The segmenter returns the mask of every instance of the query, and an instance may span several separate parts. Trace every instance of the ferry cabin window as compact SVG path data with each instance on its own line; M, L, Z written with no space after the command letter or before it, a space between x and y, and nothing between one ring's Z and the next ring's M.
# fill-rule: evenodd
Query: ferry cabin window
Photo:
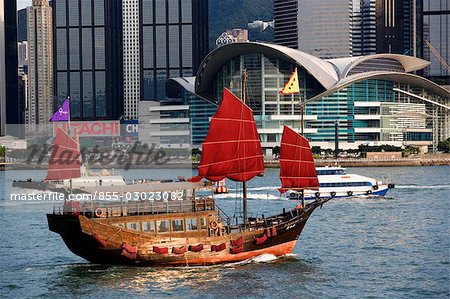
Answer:
M116 223L112 224L112 225L120 227L125 228L125 224L123 223Z
M154 221L145 221L147 222L142 222L142 231L147 232L154 232L155 230L155 226Z
M134 230L136 231L140 230L139 223L137 222L129 222L131 223L127 223L126 228L130 230Z
M160 233L165 233L170 231L169 222L169 220L158 220L157 223L157 232Z
M200 225L201 229L205 229L207 228L206 219L204 218L200 218Z
M186 219L186 227L187 231L196 231L197 229L197 219L195 218L191 218L193 219Z
M172 231L175 232L179 232L184 231L184 224L182 219L174 219L176 220L172 220Z

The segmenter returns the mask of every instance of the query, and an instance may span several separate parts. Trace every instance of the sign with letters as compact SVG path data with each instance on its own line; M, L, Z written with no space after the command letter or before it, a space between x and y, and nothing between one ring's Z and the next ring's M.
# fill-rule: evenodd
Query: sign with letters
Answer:
M120 136L120 122L117 120L103 120L99 121L70 121L70 131L74 132L76 128L80 137L97 137L108 136L115 137ZM60 128L66 131L67 130L68 122L53 122L53 136L55 136L56 128Z

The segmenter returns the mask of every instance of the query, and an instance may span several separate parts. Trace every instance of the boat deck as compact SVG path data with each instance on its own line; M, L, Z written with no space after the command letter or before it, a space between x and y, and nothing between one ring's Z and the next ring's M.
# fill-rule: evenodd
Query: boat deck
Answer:
M215 210L216 205L213 198L202 198L193 200L191 197L191 199L172 201L150 201L146 200L138 201L124 201L120 202L114 201L102 201L76 202L66 201L63 206L53 206L53 214L71 214L76 213L90 218L92 217L103 218L146 215L159 214L180 213L202 211Z
M53 210L53 214L82 215L88 218L97 218L101 219L108 218L115 218L133 216L147 216L164 214L170 217L170 214L211 211L215 213L228 233L241 232L247 230L255 230L278 225L302 214L308 211L309 203L305 209L298 209L287 211L284 208L282 213L267 218L262 215L258 217L249 217L247 225L237 221L237 218L231 218L222 210L216 204L214 199L209 197L203 198L189 199L178 201L140 201L108 202L104 201L76 202L69 201L65 202L63 206L54 206Z

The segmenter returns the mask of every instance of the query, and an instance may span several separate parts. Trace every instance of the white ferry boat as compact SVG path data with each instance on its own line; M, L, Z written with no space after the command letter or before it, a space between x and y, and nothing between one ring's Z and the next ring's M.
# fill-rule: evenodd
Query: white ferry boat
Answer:
M396 186L392 183L385 183L372 178L367 177L355 174L350 174L346 173L346 169L341 167L316 167L319 183L319 191L311 190L305 190L305 200L313 200L317 198L321 198L340 197L340 198L356 196L385 196L388 190ZM291 190L286 192L286 196L291 199L298 199L298 192Z

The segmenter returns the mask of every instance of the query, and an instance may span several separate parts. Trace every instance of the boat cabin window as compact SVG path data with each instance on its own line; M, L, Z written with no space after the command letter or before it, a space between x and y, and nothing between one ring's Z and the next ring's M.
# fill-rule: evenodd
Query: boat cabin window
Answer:
M193 219L186 219L186 227L187 231L196 231L197 229L197 219L195 218L191 218Z
M126 228L130 230L134 230L136 231L140 230L139 222L129 222L128 224L127 222Z
M169 222L168 220L158 220L157 223L157 232L160 233L166 233L170 231Z
M200 218L200 227L201 229L205 229L207 228L206 219L207 218Z
M373 185L369 182L349 182L347 183L321 183L320 182L319 187L331 188L329 187L348 187L367 186L371 186Z
M112 225L120 227L125 228L125 224L123 223L116 223L112 224Z
M344 170L343 169L340 169L336 170L319 170L317 171L317 175L342 175L346 174Z
M175 232L179 232L184 231L184 224L182 219L174 219L176 220L172 220L172 231Z
M145 221L147 222L142 222L142 231L147 232L155 232L155 225L154 221Z

